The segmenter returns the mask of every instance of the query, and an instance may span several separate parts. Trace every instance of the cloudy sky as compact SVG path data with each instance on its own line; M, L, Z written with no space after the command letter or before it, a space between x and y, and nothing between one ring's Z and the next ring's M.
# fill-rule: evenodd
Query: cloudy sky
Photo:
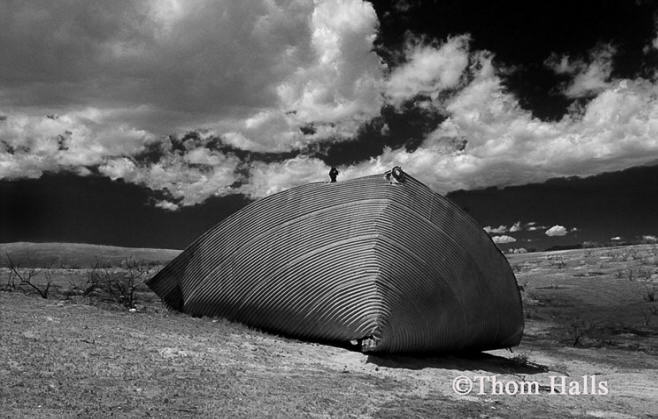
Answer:
M170 212L201 204L213 197L240 195L256 199L302 183L326 180L330 166L337 165L342 179L383 172L396 164L440 193L541 182L556 177L589 176L658 162L658 6L651 1L507 2L449 2L333 0L320 1L100 0L37 0L26 2L0 0L0 50L0 180L7 182L41 178L44 173L69 173L81 177L100 177L148 188L157 198L150 204ZM511 221L497 240L509 243ZM545 229L562 226L568 234L574 227L550 223Z

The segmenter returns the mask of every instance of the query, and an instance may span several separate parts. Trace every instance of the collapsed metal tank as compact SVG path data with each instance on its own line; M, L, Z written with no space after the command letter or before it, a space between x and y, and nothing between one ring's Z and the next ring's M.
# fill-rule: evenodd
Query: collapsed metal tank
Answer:
M259 328L304 339L359 342L364 352L443 352L459 350L482 350L515 346L520 342L524 326L521 300L515 277L506 259L477 222L453 203L396 167L387 173L334 183L313 183L293 188L251 203L207 231L147 283L170 307L194 315L218 316Z

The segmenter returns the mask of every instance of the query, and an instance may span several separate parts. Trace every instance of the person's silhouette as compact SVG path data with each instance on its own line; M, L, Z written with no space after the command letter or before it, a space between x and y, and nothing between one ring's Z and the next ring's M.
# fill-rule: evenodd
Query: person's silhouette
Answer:
M336 181L337 175L338 177L339 171L334 167L332 167L329 173L330 179L331 179L331 183L335 183Z

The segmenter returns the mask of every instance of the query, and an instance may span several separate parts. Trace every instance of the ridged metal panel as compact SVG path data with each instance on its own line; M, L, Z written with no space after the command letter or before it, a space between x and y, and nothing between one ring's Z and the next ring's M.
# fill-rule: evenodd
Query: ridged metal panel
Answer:
M463 348L482 349L513 346L520 342L523 326L521 301L514 276L505 258L473 219L448 200L406 174L402 183L391 182L383 174L336 183L315 183L291 189L250 204L209 230L149 281L148 285L172 307L194 315L220 316L256 327L302 338L339 341L362 340L364 350L393 352L454 350Z

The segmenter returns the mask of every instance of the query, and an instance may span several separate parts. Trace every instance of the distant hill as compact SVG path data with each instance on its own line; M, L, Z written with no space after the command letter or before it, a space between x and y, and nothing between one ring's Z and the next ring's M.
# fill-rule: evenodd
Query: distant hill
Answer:
M14 243L0 243L0 266L7 266L7 254L15 264L22 267L46 267L81 268L92 267L98 262L108 265L117 266L124 260L131 257L140 262L156 265L166 264L179 254L181 250L121 247L75 243L43 243L18 242Z
M557 251L565 250L582 249L584 245L580 244L567 244L565 245L556 245L545 249L546 252Z
M658 236L658 165L640 167L588 177L557 178L541 183L510 187L450 192L447 196L468 212L483 226L511 226L518 221L522 223L533 222L543 227L533 231L526 229L510 234L517 242L499 245L504 249L519 247L552 250L578 243L592 242L605 243L618 236L624 241L630 243L639 243L644 235ZM547 236L544 232L553 225L564 226L569 232L562 236Z

